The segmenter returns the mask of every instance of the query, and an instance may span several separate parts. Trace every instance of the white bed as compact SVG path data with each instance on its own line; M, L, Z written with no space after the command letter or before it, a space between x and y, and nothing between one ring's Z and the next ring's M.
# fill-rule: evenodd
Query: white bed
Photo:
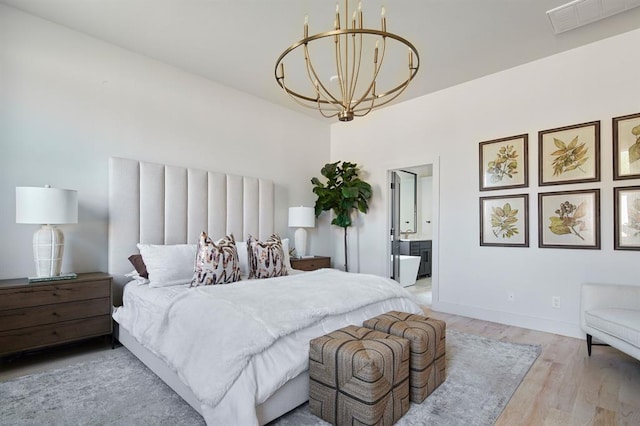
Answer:
M153 289L133 282L127 285L123 307L116 310L114 317L118 322L117 338L202 415L209 424L265 424L308 400L307 356L309 339L349 324L360 324L363 320L390 310L399 310L420 313L420 309L401 286L379 277L322 270L306 274L263 280L242 281L234 284L193 288L178 286ZM109 271L120 289L127 283L124 274L132 270L127 257L137 252L136 243L168 244L194 243L202 230L208 230L211 235L254 235L265 240L274 230L274 185L271 181L113 158L110 163ZM225 365L225 352L217 352L221 345L207 344L210 336L211 342L225 341L230 350L237 345L243 363ZM210 330L193 326L196 341L183 332L201 319L203 323L217 325ZM228 329L217 324L220 319L211 315L225 312ZM265 329L264 337L251 337L255 329ZM189 316L200 304L205 314ZM203 362L206 356L214 356L213 367ZM243 322L243 315L256 319ZM218 379L226 384L212 386ZM240 339L244 334L250 337L245 341ZM189 344L191 351L181 350ZM231 339L237 333L240 340ZM193 346L193 341L205 342Z

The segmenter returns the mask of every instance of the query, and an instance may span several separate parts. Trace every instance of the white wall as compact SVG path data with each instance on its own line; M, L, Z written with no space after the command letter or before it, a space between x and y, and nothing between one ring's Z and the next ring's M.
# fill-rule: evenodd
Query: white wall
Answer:
M276 184L276 228L281 235L293 237L293 230L287 229L287 206L302 205L312 206L315 199L310 180L329 159L329 125L142 56L130 52L0 4L0 197L2 204L0 211L0 279L33 275L31 237L37 225L15 225L15 187L50 185L79 190L79 225L65 225L66 249L63 271L87 272L107 269L107 209L108 157L117 156L273 179ZM318 228L310 231L310 253L330 255L329 237L321 232L330 226L323 220Z
M368 174L367 179L375 188L371 208L358 231L360 271L378 274L386 274L388 197L386 192L387 170L439 161L439 177L434 168L435 197L439 196L439 229L433 231L439 241L438 287L440 300L434 300L434 309L578 337L580 285L585 282L639 284L637 268L640 252L613 251L613 186L640 185L640 180L617 182L612 181L612 117L639 112L640 58L634 52L640 44L640 29L521 66L375 112L348 125L334 123L331 130L331 159L357 162ZM542 130L601 119L601 182L537 188L537 132ZM601 188L602 250L538 249L537 226L537 192ZM530 186L523 190L478 192L478 142L522 133L530 134L529 154ZM530 248L479 247L479 196L528 192L530 199ZM561 309L551 309L551 296L561 297ZM515 301L507 302L507 292L515 293Z

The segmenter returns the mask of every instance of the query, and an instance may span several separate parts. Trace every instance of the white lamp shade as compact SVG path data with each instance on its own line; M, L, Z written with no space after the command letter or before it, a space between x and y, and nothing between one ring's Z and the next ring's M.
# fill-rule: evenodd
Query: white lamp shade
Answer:
M305 207L302 206L298 207L289 207L288 226L290 227L307 228L311 228L315 227L315 212L314 208L310 207Z
M78 222L78 214L77 191L73 190L45 187L16 187L16 223L27 224L70 224Z

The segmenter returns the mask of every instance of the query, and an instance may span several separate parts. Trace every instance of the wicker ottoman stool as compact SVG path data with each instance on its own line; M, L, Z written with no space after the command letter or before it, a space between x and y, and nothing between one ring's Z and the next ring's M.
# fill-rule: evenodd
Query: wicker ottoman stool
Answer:
M311 413L335 425L373 424L392 425L409 410L409 342L405 339L357 326L349 326L310 341L309 370L310 383L309 402Z
M446 325L444 321L432 319L418 315L395 311L391 311L387 313L368 320L363 323L364 327L405 338L410 341L411 354L410 358L410 394L412 402L420 403L438 387L446 379Z

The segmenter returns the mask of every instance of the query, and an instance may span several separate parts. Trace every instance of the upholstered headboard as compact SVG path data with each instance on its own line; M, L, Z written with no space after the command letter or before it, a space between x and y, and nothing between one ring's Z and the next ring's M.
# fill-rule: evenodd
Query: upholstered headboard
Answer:
M201 232L206 231L216 238L232 233L239 240L244 240L249 233L265 240L274 230L274 183L269 180L118 158L109 158L109 190L108 271L114 278L114 305L120 305L122 288L126 282L124 275L133 269L127 258L132 254L138 253L136 243L165 244L196 243Z

